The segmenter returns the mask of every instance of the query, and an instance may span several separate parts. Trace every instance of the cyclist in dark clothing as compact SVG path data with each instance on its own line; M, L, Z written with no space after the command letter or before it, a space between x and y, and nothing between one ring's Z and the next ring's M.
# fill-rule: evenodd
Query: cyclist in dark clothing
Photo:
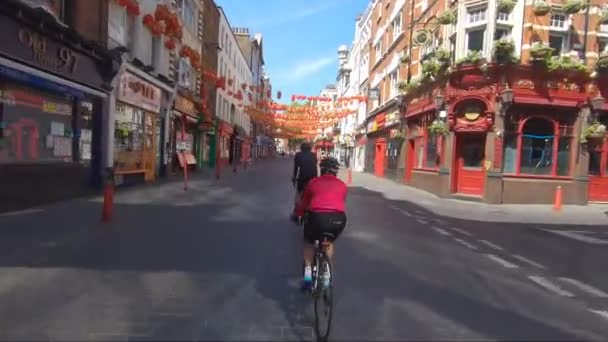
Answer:
M292 181L296 187L297 191L295 201L293 218L296 219L295 211L300 200L301 195L305 188L307 183L312 179L318 176L317 159L316 155L311 151L312 149L310 144L305 142L301 144L300 151L295 154L294 161L294 167Z

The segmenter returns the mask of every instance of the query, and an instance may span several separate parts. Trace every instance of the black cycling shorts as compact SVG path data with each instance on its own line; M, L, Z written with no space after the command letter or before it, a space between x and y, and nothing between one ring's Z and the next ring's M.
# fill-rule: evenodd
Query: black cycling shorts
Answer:
M304 240L312 245L317 240L321 241L324 233L330 234L334 237L328 237L331 242L335 241L340 235L344 229L346 224L346 215L341 212L308 212L304 224Z

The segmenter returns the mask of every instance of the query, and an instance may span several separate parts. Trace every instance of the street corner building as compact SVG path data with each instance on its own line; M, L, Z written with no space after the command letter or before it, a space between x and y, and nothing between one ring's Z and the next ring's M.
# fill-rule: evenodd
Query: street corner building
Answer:
M19 1L5 0L0 7L0 102L0 190L0 211L19 209L88 193L100 183L103 166L104 120L103 114L107 105L111 80L118 68L118 64L105 48L84 38L74 30L57 21L54 15L45 10L28 6Z
M608 23L608 10L594 2L589 11L566 13L567 8L545 11L538 6L517 1L496 7L492 1L476 6L463 3L449 4L440 2L426 12L400 2L403 12L395 11L388 23L380 14L384 6L372 5L373 24L369 99L371 108L366 119L366 138L357 141L366 144L365 171L445 197L466 198L494 204L552 204L557 190L561 186L564 204L586 205L590 202L608 202L608 140L605 132L608 121ZM409 44L402 49L390 50L401 43L401 20L410 20ZM436 18L429 18L430 12L436 12Z

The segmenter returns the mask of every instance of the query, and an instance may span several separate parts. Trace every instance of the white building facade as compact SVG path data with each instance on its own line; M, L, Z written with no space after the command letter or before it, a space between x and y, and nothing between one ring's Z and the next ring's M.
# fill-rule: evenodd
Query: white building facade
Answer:
M246 84L248 88L252 83L252 73L248 65L247 60L244 55L238 44L230 24L223 10L219 6L220 12L219 42L221 50L218 51L218 76L226 78L226 89L218 89L216 106L217 110L217 116L222 120L233 125L237 125L241 127L249 137L251 130L251 123L249 115L245 113L244 108L249 102L247 95L248 90L243 90L241 85Z

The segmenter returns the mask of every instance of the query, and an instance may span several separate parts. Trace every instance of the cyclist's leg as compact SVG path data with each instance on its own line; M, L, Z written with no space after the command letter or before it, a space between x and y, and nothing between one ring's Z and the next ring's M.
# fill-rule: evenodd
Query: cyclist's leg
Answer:
M305 266L304 273L304 283L313 281L311 277L312 266L314 258L314 243L316 239L318 239L316 232L315 220L314 215L305 215L307 216L304 222L303 237L303 257Z
M332 241L328 241L328 244L324 248L324 250L330 260L334 259L333 258L334 250L334 244L344 229L346 224L346 217L344 213L325 213L322 221L322 226L323 232L331 234L335 237Z

